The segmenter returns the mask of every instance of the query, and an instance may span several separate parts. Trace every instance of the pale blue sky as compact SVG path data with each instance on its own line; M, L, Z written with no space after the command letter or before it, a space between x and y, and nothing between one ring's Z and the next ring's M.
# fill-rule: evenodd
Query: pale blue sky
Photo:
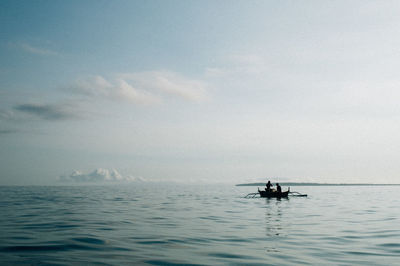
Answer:
M0 184L54 184L60 176L68 177L73 172L86 177L95 169L116 169L124 179L142 178L148 180L195 182L228 182L235 183L271 179L284 181L400 183L398 158L400 154L400 77L400 5L397 1L0 1Z

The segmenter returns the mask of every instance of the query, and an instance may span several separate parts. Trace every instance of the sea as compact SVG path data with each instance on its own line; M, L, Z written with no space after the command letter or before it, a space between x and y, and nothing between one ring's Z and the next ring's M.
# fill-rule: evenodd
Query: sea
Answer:
M290 197L286 199L247 198L243 196L258 191L256 186L212 185L163 185L146 184L91 186L0 186L0 265L400 265L400 186L295 186L290 189L308 195L307 197Z

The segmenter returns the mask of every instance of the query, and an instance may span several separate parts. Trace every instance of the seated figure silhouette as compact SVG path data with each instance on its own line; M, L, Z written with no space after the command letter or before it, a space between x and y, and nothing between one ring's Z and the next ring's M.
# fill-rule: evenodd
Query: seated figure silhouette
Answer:
M277 184L276 182L276 186L278 194L281 194L282 192L281 187L278 182Z
M266 185L265 191L267 192L271 192L272 191L271 187L273 186L269 180L268 183Z

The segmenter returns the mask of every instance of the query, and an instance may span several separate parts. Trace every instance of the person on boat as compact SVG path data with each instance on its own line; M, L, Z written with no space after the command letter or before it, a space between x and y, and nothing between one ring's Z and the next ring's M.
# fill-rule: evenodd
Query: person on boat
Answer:
M281 192L282 194L281 185L280 187L279 183L276 183L277 192L280 194Z
M266 189L264 189L268 192L271 192L271 187L273 186L269 180L268 183L266 185Z

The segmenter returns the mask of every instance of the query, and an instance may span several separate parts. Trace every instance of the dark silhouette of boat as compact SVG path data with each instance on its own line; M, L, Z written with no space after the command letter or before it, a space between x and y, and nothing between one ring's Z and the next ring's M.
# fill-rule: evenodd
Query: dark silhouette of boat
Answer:
M278 192L278 191L274 189L266 190L260 190L258 187L258 192L252 193L247 194L244 198L257 198L259 195L259 198L279 198L277 199L284 198L288 198L289 194L292 196L299 197L307 197L307 194L302 194L298 192L295 191L293 192L290 191L290 186L287 191L282 192Z
M258 194L259 192L260 197L271 198L287 198L290 192L290 188L288 191L280 192L279 192L275 190L267 191L258 189Z

